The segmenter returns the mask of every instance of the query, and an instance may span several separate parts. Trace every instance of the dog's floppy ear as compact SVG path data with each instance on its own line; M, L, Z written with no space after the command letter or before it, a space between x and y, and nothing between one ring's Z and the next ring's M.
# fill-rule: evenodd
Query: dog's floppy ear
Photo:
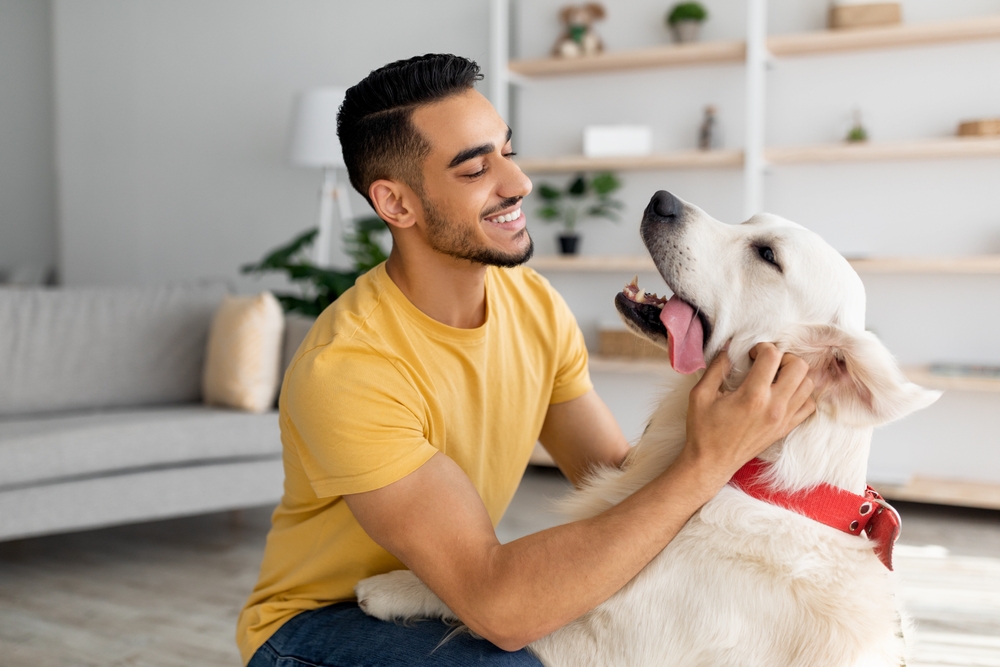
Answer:
M835 418L844 423L860 426L872 426L888 423L930 405L940 397L941 392L926 389L908 381L887 349L872 332L852 333L832 325L803 325L794 328L783 338L788 351L803 358L807 363L816 386L817 403L820 409L835 411Z

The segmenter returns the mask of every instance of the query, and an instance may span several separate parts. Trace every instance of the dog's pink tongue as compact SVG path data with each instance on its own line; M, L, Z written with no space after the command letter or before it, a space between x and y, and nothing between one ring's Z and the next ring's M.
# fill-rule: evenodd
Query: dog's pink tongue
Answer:
M699 369L706 367L703 350L703 338L704 334L701 322L690 305L674 295L664 305L659 318L668 331L668 342L670 362L674 370L686 374L692 373Z

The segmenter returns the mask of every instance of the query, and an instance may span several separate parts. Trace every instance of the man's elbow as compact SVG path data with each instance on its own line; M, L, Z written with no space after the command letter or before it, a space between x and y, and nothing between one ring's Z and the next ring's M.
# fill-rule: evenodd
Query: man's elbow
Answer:
M535 628L527 627L523 614L511 612L508 605L498 605L486 604L478 609L466 623L473 632L489 641L503 650L510 652L514 652L522 649L533 641L539 638Z
M515 652L524 648L536 638L530 637L526 632L502 623L492 623L479 628L469 626L475 633L483 637L501 649L508 652Z

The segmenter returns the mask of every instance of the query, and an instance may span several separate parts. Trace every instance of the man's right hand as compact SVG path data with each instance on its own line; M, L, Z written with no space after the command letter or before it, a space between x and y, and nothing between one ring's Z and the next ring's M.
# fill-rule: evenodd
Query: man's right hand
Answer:
M745 380L736 391L725 392L723 384L732 364L725 350L718 354L699 382L691 391L687 419L687 443L680 458L707 474L707 483L715 483L720 489L742 465L785 436L815 411L816 405L811 395L814 387L813 382L807 375L809 367L801 358L788 353L782 354L772 343L759 343L749 352L753 363Z

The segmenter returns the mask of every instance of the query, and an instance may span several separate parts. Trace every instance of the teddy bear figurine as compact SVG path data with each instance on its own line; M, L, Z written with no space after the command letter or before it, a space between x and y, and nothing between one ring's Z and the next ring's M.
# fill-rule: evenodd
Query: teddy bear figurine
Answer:
M595 55L603 51L603 43L592 27L593 22L604 19L606 14L604 7L599 3L591 3L580 5L566 5L560 11L560 19L567 27L553 48L552 53L554 57L572 58Z

